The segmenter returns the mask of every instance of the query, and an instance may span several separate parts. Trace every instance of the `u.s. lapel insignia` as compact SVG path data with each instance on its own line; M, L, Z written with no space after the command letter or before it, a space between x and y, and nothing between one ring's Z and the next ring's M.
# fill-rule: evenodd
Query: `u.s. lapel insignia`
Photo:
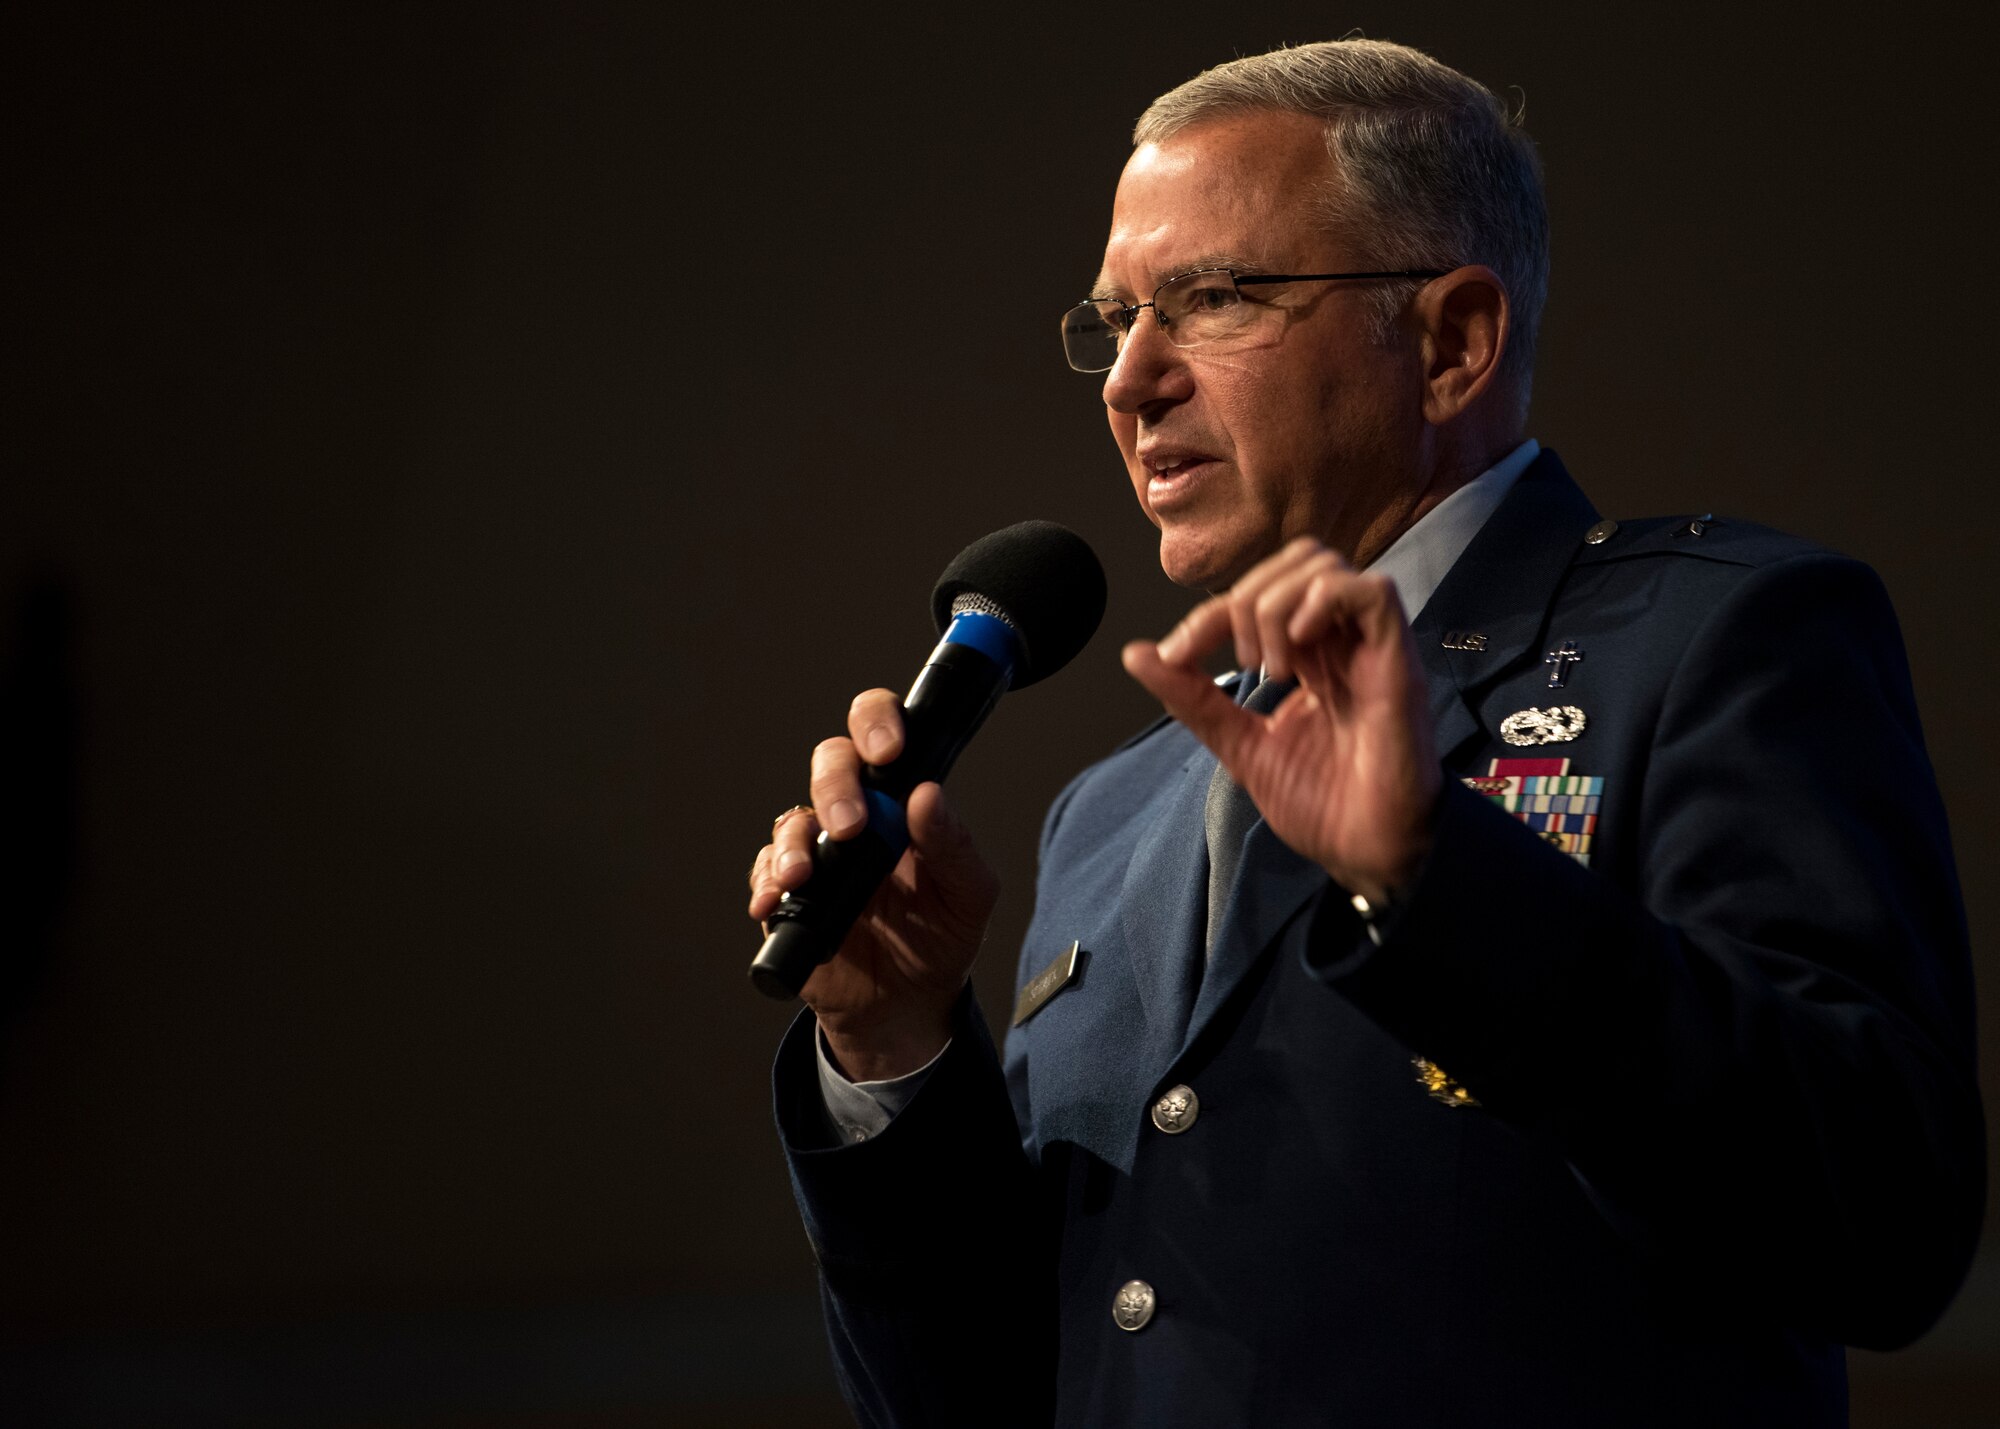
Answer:
M1451 650L1474 652L1482 652L1487 649L1488 637L1482 632L1453 630L1444 633L1441 642L1443 648Z
M1573 741L1583 733L1588 719L1579 707L1567 705L1558 707L1532 708L1512 713L1501 722L1500 731L1502 739L1511 745L1530 746Z
M1059 992L1075 980L1085 954L1079 942L1075 942L1021 988L1011 1021L1012 1026L1019 1027Z
M1581 864L1589 866L1592 840L1597 828L1605 781L1601 776L1572 775L1568 758L1492 759L1487 775L1467 777L1462 782L1473 791L1489 798L1557 849L1574 857Z

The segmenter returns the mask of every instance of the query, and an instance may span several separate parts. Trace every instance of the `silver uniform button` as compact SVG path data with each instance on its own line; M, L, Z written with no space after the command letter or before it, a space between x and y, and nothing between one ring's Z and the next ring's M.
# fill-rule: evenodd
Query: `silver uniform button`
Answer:
M1160 1097L1151 1107L1151 1119L1157 1128L1170 1135L1177 1135L1189 1129L1198 1118L1200 1106L1198 1097L1189 1086L1182 1084L1172 1088Z
M1153 1286L1142 1280L1134 1279L1122 1286L1115 1297L1112 1313L1115 1323L1124 1331L1135 1332L1145 1327L1154 1315L1157 1301Z
M1584 539L1587 544L1598 545L1608 540L1618 531L1618 524L1615 520L1605 519L1592 526L1586 533Z

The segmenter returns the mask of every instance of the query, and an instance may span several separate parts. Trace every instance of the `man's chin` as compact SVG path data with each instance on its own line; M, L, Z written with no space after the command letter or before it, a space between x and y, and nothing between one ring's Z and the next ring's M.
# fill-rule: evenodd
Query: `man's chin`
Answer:
M1255 561L1243 559L1239 553L1222 547L1217 543L1196 538L1189 534L1163 530L1160 545L1160 566L1169 580L1186 589L1214 594L1227 590Z

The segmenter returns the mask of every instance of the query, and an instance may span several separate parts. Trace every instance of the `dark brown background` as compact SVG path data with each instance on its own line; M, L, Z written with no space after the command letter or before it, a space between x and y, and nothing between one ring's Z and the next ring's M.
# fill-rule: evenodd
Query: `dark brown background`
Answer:
M1010 889L981 983L997 1007L1027 909L1039 809L1073 771L1150 716L1114 651L1179 613L1104 433L1093 382L1061 367L1053 318L1092 275L1130 120L1154 93L1229 55L1360 29L1418 44L1525 101L1548 166L1556 260L1533 426L1614 515L1711 509L1792 528L1875 562L1897 598L1964 871L1991 1030L1996 822L1984 557L1996 516L1986 363L1991 35L1911 5L1849 27L1828 13L1247 3L1222 8L1110 5L1062 16L848 9L809 25L748 5L723 18L493 5L364 21L275 8L33 7L7 23L12 267L0 552L6 1022L0 1054L0 1415L83 1424L834 1424L806 1254L767 1121L766 1063L787 1014L749 992L742 870L855 688L906 682L928 642L928 581L966 539L1028 515L1068 522L1098 545L1113 579L1105 631L1069 674L1006 704L953 783ZM1988 1255L1945 1324L1904 1356L1857 1356L1857 1424L1972 1424L1994 1410L2000 1259Z

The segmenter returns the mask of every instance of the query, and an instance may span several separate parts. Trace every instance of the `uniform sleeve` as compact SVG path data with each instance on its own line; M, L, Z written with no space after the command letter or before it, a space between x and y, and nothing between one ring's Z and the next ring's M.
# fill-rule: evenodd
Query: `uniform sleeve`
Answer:
M1033 1429L1053 1418L1057 1339L1057 1258L1062 1230L1060 1208L1024 1150L1022 1129L1028 1118L1025 1071L1017 1058L1006 1073L969 985L953 1012L952 1040L932 1063L906 1080L908 1096L862 1141L844 1135L823 1087L816 1021L808 1010L796 1018L779 1050L773 1074L776 1118L796 1198L819 1268L824 1312L841 1390L862 1426ZM1083 775L1057 797L1044 820L1040 849L1045 858L1056 828Z
M1847 559L1814 553L1754 570L1710 614L1667 687L1642 784L1638 889L1622 889L1580 867L1485 800L1454 784L1441 797L1432 858L1378 948L1337 898L1324 900L1311 934L1307 964L1381 1025L1451 1073L1494 1115L1565 1157L1611 1221L1646 1253L1778 1313L1786 1324L1854 1345L1894 1349L1927 1330L1956 1292L1977 1237L1984 1187L1983 1127L1974 1077L1971 986L1965 925L1942 806L1924 749L1895 618L1873 572Z
M777 1120L798 1203L818 1265L829 1338L843 1393L863 1426L1031 1426L1048 1422L1052 1412L1055 1335L1055 1230L1042 1213L989 1033L969 990L954 1012L953 1037L906 1106L870 1139L842 1144L830 1123L817 1071L816 1022L803 1012L781 1045L774 1070Z
M840 1142L859 1142L879 1134L915 1095L949 1045L917 1070L893 1079L853 1082L835 1067L822 1034L814 1033L816 1068L825 1109Z

